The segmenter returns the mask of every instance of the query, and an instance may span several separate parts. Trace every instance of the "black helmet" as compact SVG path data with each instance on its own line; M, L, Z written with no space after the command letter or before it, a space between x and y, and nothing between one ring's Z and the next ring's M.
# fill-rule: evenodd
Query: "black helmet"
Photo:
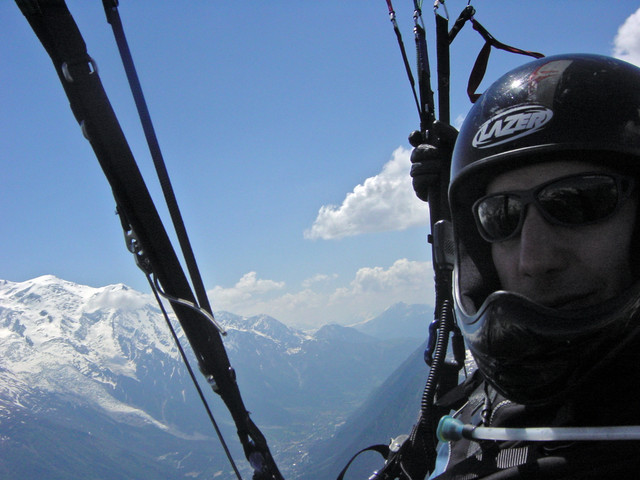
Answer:
M564 396L586 380L587 363L595 358L614 357L616 349L624 348L620 338L630 339L637 331L626 321L640 309L638 287L618 298L587 311L561 311L545 307L514 293L502 291L491 259L490 246L477 232L471 208L475 200L484 195L489 180L501 172L528 164L555 159L605 162L624 171L640 171L640 69L620 60L596 55L573 54L549 57L530 62L504 75L483 94L471 109L462 126L453 153L449 194L457 252L454 287L457 320L478 366L490 382L506 397L524 404L544 403Z

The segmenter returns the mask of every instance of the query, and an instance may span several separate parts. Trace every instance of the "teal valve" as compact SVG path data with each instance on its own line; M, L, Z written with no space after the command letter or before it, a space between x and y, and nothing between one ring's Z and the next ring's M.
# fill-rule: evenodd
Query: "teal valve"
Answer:
M474 429L473 425L465 424L452 416L446 415L441 418L438 424L437 431L436 431L438 439L442 442L448 442L465 438L472 438L472 433Z

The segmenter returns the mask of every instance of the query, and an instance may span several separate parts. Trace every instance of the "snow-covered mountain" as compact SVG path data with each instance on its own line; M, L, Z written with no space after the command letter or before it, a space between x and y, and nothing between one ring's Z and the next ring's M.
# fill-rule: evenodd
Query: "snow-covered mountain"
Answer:
M30 396L34 391L58 394L72 401L91 403L118 421L148 423L164 429L169 428L161 415L153 415L132 405L126 392L122 391L122 383L139 383L145 379L146 358L162 358L178 360L177 348L170 341L158 320L159 310L150 304L150 299L120 284L98 289L66 282L51 276L43 276L29 282L19 283L0 281L0 371L12 380L0 383L0 398L32 408ZM169 377L175 372L176 365L172 365Z
M229 478L230 470L201 405L154 299L120 284L99 288L78 285L48 275L24 282L0 281L0 477L5 478L85 478L89 470L95 478L139 478L143 471L148 478ZM381 340L351 328L328 325L312 335L292 329L265 315L247 318L220 311L215 316L229 332L224 341L248 410L268 439L276 460L284 473L317 442L328 439L423 339L418 338ZM205 390L237 460L243 461L225 408L205 384Z

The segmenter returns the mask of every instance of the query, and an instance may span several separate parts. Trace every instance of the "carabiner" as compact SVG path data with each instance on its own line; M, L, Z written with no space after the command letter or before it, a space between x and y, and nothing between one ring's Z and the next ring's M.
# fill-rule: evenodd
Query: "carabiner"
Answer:
M434 5L434 14L440 16L444 18L448 21L450 17L449 18L449 13L445 3L445 0L435 0ZM438 13L439 5L443 7L445 15L441 15Z

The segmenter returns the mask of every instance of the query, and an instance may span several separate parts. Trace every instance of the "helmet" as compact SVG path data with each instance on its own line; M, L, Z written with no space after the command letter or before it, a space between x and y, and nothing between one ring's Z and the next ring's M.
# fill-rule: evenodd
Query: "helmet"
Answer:
M501 172L538 162L560 158L612 163L623 171L640 171L640 69L620 60L597 55L571 54L543 58L518 67L500 78L475 103L462 125L453 153L449 195L457 253L454 281L454 297L457 321L478 366L492 386L509 399L526 404L547 403L568 395L590 378L588 372L615 363L625 345L640 334L628 320L638 311L640 287L634 287L619 298L585 310L561 311L545 307L513 292L501 291L489 244L478 234L470 207L484 193L489 180ZM593 358L603 359L594 365Z

